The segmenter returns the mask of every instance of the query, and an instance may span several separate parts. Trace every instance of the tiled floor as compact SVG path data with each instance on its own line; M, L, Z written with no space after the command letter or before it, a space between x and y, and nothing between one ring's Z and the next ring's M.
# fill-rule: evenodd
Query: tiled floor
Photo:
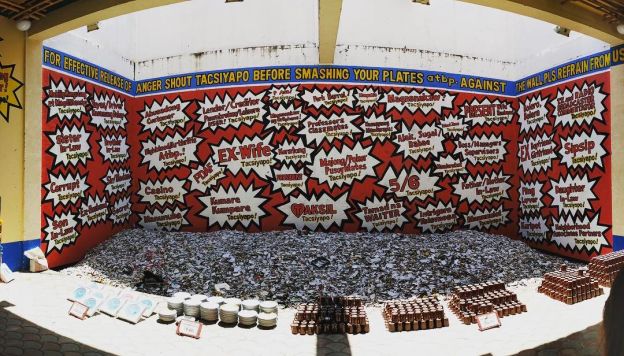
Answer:
M549 355L566 356L582 356L599 355L600 341L600 332L601 324L597 324L583 330L562 338L555 341L549 342L533 349L523 351L517 354L519 356L545 356Z
M134 325L101 314L82 321L66 314L70 304L65 298L80 281L52 272L38 274L18 274L16 280L9 284L0 284L0 355L173 355L177 356L198 355L444 355L597 355L601 314L606 296L570 306L551 300L535 292L535 282L516 289L521 301L527 304L529 312L502 319L502 328L479 332L475 325L465 326L450 314L451 327L415 332L389 333L384 328L379 308L367 308L371 325L371 333L362 335L332 335L308 336L290 335L289 325L295 312L291 309L280 309L278 327L272 330L246 329L238 327L225 328L216 324L205 326L200 340L176 336L174 325L164 325L157 322L155 316Z
M5 301L0 303L0 355L48 355L52 356L57 355L87 355L100 356L109 354L78 342L72 339L58 334L53 331L44 328L9 311L13 305Z

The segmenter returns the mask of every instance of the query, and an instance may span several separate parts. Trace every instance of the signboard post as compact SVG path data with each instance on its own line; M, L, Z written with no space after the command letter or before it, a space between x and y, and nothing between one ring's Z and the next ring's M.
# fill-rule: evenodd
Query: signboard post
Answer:
M501 323L499 318L496 312L490 312L490 313L478 315L476 317L478 325L480 331L484 331L489 329L496 328L501 326Z
M196 321L186 320L181 320L177 326L176 333L181 336L187 336L199 339L201 335L202 324Z
M79 319L84 320L86 316L89 309L88 306L84 305L84 304L74 301L71 306L69 310L69 315L71 315Z

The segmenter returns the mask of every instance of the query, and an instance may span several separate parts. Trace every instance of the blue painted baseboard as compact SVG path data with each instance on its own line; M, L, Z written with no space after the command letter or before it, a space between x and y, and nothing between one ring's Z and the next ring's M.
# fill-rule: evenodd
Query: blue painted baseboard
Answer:
M614 251L623 250L624 248L624 236L613 235L613 249Z
M26 270L28 269L28 260L23 254L23 252L32 248L40 246L40 242L37 238L36 240L32 240L22 241L7 243L2 243L3 251L2 261L13 271Z

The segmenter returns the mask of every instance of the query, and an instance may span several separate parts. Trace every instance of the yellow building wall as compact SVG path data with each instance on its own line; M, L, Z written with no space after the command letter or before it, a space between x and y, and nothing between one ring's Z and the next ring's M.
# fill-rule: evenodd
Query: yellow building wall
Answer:
M24 222L23 231L25 240L41 239L41 187L42 165L42 83L42 41L26 40L25 57L26 72L25 77L25 130L24 169Z
M624 65L618 65L611 68L611 111L612 127L611 131L612 153L612 174L613 228L613 234L619 236L624 236L624 220L620 218L624 217L624 187Z
M17 90L18 105L16 105L13 89L24 82L24 56L25 34L17 30L13 21L0 16L0 35L3 39L0 43L0 63L4 66L16 64L12 76L20 82L19 84L13 79L9 79L9 90L0 91L0 98L4 96L10 105L2 104L3 99L0 99L0 111L8 116L8 122L0 115L0 179L1 217L3 221L2 243L18 242L23 240L23 188L24 166L24 109L14 106L24 106L24 91L23 87Z

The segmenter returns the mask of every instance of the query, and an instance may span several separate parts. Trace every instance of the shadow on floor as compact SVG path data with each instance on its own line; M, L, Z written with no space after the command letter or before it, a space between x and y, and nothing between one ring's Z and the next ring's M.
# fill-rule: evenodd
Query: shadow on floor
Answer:
M65 355L69 356L74 355L113 355L80 343L72 339L60 335L50 330L41 327L31 322L16 315L7 309L15 305L5 301L0 301L0 355L44 355L46 356Z
M318 356L351 356L351 352L347 334L320 334L315 336L317 337L316 354Z
M534 355L543 356L549 355L582 356L589 356L600 355L600 335L601 323L598 323L583 330L572 334L549 343L541 345L533 349L525 350L515 355L518 356L530 356Z

